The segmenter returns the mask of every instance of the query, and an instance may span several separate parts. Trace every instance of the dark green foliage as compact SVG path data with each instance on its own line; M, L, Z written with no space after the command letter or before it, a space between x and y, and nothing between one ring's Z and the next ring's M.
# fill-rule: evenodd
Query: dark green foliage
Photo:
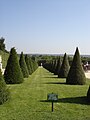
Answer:
M61 67L61 62L62 64L60 56L57 60L57 63L54 74L57 75L58 75Z
M4 42L5 40L2 36L0 39L0 50L5 51L5 45Z
M22 51L21 53L19 62L23 75L23 77L26 78L29 76L28 68L27 67L23 53Z
M25 60L28 70L29 74L31 75L38 67L38 66L37 62L33 59L32 59L27 55L25 55Z
M62 64L60 69L58 73L58 77L61 78L66 78L68 74L70 66L69 65L68 58L65 52Z
M52 60L50 64L49 62L50 69L50 72L54 73L54 60Z
M53 73L54 73L55 69L54 71L54 61L49 61L44 64L43 65L44 68Z
M87 99L90 103L90 85L87 93Z
M36 61L32 59L32 61L33 73L38 67L38 65Z
M30 76L34 71L33 66L33 62L31 58L29 56L29 60L30 70Z
M66 82L68 84L75 84L82 85L86 83L86 79L83 69L80 56L78 48L76 48L76 51L73 59L72 64L67 77Z
M38 65L35 59L29 58L30 62L29 60L30 64L30 65L32 72L33 73L38 67Z
M10 55L8 59L7 64L4 75L5 80L7 84L13 84L18 83L22 83L24 79L23 80L23 75L21 71L21 69L19 63L19 62L15 48L12 48L10 52Z
M43 64L43 67L49 71L53 73L54 72L53 69L52 62L47 62Z
M57 59L54 60L53 72L55 74L56 74L56 70L57 64Z
M0 71L0 105L7 101L8 100L10 96L9 91L7 88L6 84L2 75L1 70Z
M32 55L31 59L35 61L36 59L34 55Z
M58 75L58 72L61 66L61 57L58 57L53 60L48 61L44 64L43 65L44 68L53 73L56 75Z
M29 61L29 58L27 54L25 56L25 60L28 70L30 76L31 72Z

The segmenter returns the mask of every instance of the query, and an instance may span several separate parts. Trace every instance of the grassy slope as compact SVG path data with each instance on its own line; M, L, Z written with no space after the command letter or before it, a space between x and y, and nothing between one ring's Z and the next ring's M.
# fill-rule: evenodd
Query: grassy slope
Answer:
M85 100L85 98L88 88L88 84L90 84L90 80L88 80L87 85L82 86L78 85L65 85L65 79L56 79L56 76L53 75L43 68L38 68L32 75L21 84L11 85L8 86L11 92L11 99L4 104L0 106L0 120L73 120L90 120L90 105L87 104ZM47 102L47 94L52 92L56 93L59 95L59 99L58 103L54 103L54 111L52 114L51 109L51 103Z
M9 55L9 54L0 50L0 54L2 57L2 63L4 69L5 67L6 66Z

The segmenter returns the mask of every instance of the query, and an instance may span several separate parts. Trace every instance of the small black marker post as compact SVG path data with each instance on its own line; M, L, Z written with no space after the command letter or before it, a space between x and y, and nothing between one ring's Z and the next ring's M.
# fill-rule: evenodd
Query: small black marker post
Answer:
M53 107L54 104L52 100L52 113L54 110L54 105Z

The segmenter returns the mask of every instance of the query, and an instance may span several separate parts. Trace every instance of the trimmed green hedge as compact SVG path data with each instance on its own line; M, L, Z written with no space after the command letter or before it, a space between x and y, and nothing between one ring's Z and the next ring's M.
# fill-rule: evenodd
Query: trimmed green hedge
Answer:
M0 105L7 101L9 99L10 95L10 93L7 87L1 72L1 69L0 72Z
M79 52L78 48L76 48L76 51L73 59L72 64L67 77L66 82L67 84L71 84L76 85L77 84L78 85L82 85L86 83L86 79L82 65L82 64Z
M5 80L7 84L11 84L22 83L24 79L23 80L23 75L21 71L21 68L20 67L18 58L15 48L11 48L10 55L8 59L7 64L4 75Z
M22 51L21 53L19 62L23 75L24 78L28 78L29 74L27 66L25 60L23 53Z

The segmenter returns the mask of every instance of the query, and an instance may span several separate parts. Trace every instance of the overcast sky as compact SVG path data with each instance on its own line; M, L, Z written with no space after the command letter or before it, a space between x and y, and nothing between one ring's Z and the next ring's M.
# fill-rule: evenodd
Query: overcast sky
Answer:
M78 45L81 54L90 54L90 0L0 0L0 37L4 37L5 39L6 47L9 51L12 47L16 47L18 54L22 51L25 53L41 53L39 54L45 53L49 53L64 54L65 52L68 54L73 54L75 51L75 49Z

